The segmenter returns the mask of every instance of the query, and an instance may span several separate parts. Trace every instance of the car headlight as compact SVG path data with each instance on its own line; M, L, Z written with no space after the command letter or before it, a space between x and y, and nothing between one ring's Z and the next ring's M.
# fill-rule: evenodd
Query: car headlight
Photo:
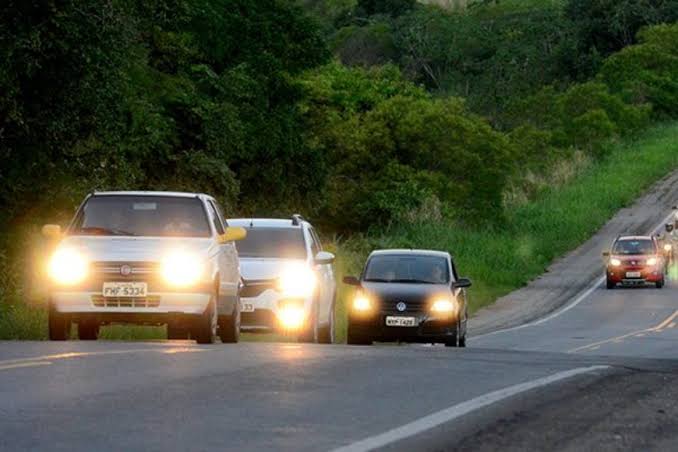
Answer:
M87 277L88 271L88 263L84 256L75 250L67 248L60 248L51 257L48 266L48 273L50 278L55 282L65 285L73 285L82 281Z
M621 265L621 261L619 259L613 258L609 260L611 265L616 267Z
M172 286L179 287L184 287L192 285L198 282L202 276L204 268L203 263L198 257L190 253L186 252L177 251L166 256L161 263L161 274L166 283Z
M667 252L672 250L672 245L670 244L665 244L664 246L664 250L667 251Z
M442 298L434 301L431 307L431 311L435 313L451 313L455 312L457 307L456 302L452 299L446 298Z
M372 305L370 299L362 294L358 294L353 300L352 306L354 311L363 312L369 311L372 309Z
M653 258L655 257L648 259L646 263L648 266L652 266L656 265L658 261L657 258Z
M285 267L278 281L278 287L284 296L289 297L297 297L304 298L313 294L316 284L316 276L313 270L305 265L292 265Z

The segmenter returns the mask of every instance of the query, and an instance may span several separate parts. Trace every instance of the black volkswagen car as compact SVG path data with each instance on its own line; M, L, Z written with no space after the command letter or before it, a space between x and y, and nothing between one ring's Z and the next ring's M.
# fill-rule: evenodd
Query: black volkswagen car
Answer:
M366 345L376 341L389 341L431 343L443 343L447 346L465 346L467 325L467 300L466 289L472 285L469 279L459 277L450 254L446 252L423 250L394 250L376 250L370 254L360 278L348 276L343 279L344 283L356 286L356 290L349 304L348 327L348 344Z

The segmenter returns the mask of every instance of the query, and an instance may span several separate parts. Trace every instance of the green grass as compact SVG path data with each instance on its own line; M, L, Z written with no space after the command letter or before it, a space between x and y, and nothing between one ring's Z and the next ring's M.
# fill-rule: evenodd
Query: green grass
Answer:
M356 235L348 239L332 243L329 248L337 254L338 303L337 308L337 339L345 340L346 302L351 296L351 289L341 283L343 275L359 273L365 258L372 249L396 247L429 248L446 250L454 254L460 273L473 279L474 285L470 290L471 310L476 310L493 302L496 298L520 287L543 272L554 259L573 249L590 237L618 210L630 204L653 184L678 166L678 123L657 126L634 140L613 146L609 155L604 161L594 163L565 185L545 191L535 200L510 211L499 226L479 228L462 227L451 223L408 224L390 228L378 234ZM25 304L22 290L13 285L19 271L11 266L4 255L0 255L0 269L4 277L0 285L5 291L0 293L0 339L46 339L46 311L43 306ZM136 340L164 339L165 327L138 327L114 326L104 328L103 337L107 339ZM291 339L278 335L243 335L245 340L274 341Z

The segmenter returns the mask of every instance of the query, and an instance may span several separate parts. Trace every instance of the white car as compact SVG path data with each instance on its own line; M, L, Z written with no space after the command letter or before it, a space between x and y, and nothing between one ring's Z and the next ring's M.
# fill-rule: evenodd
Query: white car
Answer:
M204 194L168 192L96 192L87 196L70 224L63 233L58 225L45 225L42 234L59 241L50 258L47 272L50 280L49 299L49 336L51 340L67 340L73 323L77 323L80 340L96 340L101 325L123 323L158 325L167 324L169 339L193 337L198 343L213 343L217 333L223 342L237 342L239 337L240 313L239 292L241 279L237 252L233 241L242 239L247 234L243 228L226 228L220 208L214 198Z
M229 226L243 227L247 232L246 238L237 244L244 287L240 293L242 309L242 330L279 331L298 334L299 339L306 342L332 343L334 339L336 284L333 267L334 255L322 250L321 242L312 226L298 214L289 219L227 219Z

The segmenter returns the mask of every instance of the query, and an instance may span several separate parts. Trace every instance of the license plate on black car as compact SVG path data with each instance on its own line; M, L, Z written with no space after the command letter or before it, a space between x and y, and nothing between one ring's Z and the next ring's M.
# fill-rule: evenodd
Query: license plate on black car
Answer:
M387 315L385 322L386 326L397 327L412 327L416 326L416 318L414 317L389 316L388 316Z

